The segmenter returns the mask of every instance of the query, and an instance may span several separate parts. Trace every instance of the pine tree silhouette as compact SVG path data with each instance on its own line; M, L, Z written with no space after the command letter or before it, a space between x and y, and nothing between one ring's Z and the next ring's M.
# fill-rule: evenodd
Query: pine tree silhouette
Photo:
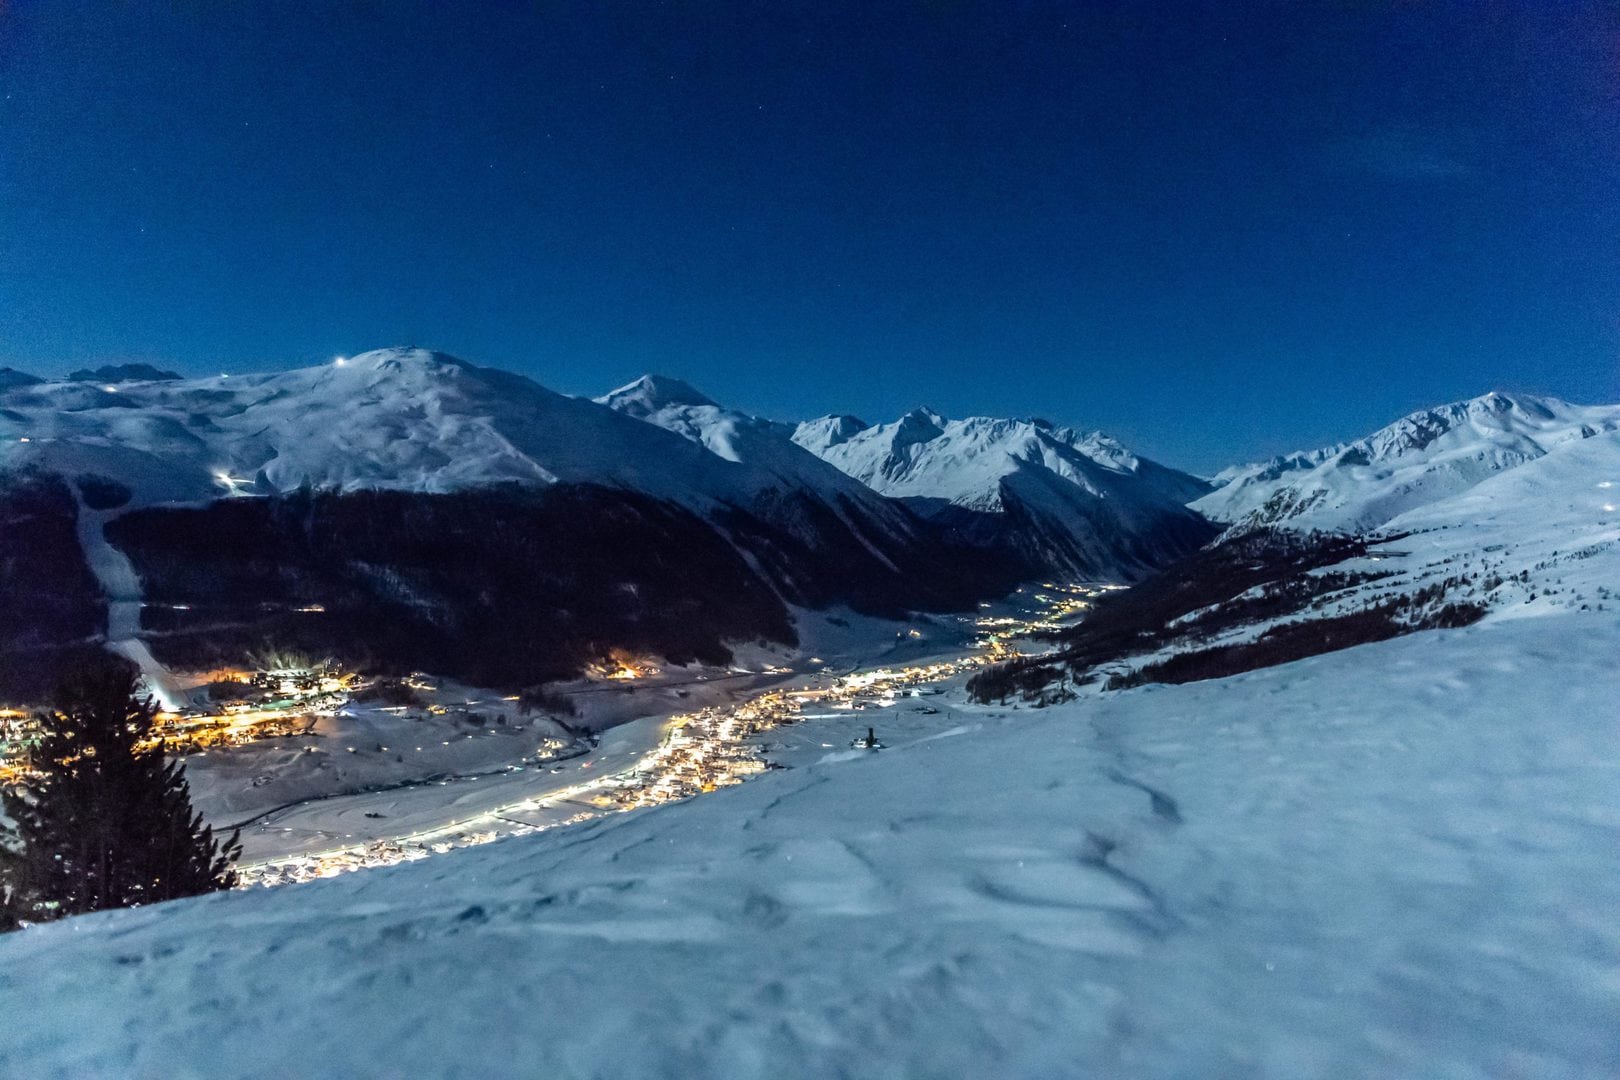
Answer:
M126 668L112 667L86 674L79 682L58 692L57 708L38 716L44 733L35 758L42 774L14 792L0 792L0 807L16 826L10 844L0 844L0 875L6 888L0 924L44 921L72 914L155 902L232 887L236 879L232 864L241 851L236 832L221 843L193 809L181 764L166 761L162 747L151 738L156 709L151 699L137 696L134 673Z

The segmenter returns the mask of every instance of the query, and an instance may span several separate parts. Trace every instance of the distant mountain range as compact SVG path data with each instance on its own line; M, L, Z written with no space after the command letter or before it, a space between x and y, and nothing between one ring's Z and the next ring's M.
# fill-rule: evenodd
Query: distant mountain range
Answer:
M167 665L194 668L238 661L248 650L274 644L386 667L428 669L489 685L521 685L569 674L613 647L721 664L732 641L794 641L792 609L847 606L873 615L969 608L1030 578L1054 574L1133 579L1151 568L1140 531L1046 558L1040 546L1008 542L1008 530L961 530L865 484L794 442L794 428L724 409L680 382L648 377L595 402L554 393L526 378L422 350L386 349L305 370L188 380L142 369L60 381L13 380L0 394L0 506L7 522L0 565L30 576L8 584L18 603L42 582L67 583L0 628L0 688L44 682L97 636L139 641ZM1192 549L1211 531L1180 506L1164 505L1173 538L1156 542L1160 559ZM138 625L118 627L112 615L138 609ZM62 547L65 536L77 536L83 554Z
M1577 406L1553 398L1492 393L1474 399L1415 412L1360 440L1227 469L1215 477L1216 488L1190 505L1209 518L1241 530L1270 526L1352 532L1377 528L1408 511L1454 496L1497 474L1541 457L1558 446L1620 429L1620 406Z
M877 426L843 415L789 425L728 409L681 381L650 375L592 401L554 393L527 378L417 349L384 349L309 369L191 380L142 365L94 369L57 382L0 370L0 698L34 693L107 637L138 643L175 667L230 662L265 643L302 648L386 668L422 668L490 685L522 685L571 673L610 647L722 663L732 641L794 639L792 609L844 605L870 613L964 609L1036 577L1135 582L1226 530L1272 526L1362 530L1587 434L1616 430L1620 411L1501 394L1415 414L1361 441L1227 470L1208 482L1140 457L1110 438L1032 419L946 418L924 408Z
M1085 434L1037 419L947 418L920 408L889 424L870 426L851 416L830 416L798 425L793 440L877 492L902 500L922 514L982 543L991 543L1055 573L1073 577L1133 580L1209 539L1208 525L1184 504L1210 491L1207 482L1139 457L1102 433Z

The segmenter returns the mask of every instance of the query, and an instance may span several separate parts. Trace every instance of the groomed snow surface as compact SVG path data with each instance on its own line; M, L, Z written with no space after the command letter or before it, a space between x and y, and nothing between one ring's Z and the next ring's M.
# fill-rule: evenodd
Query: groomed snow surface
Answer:
M1620 1073L1620 624L1611 610L1489 622L1466 630L1425 633L1221 681L1102 695L1043 711L965 706L959 695L812 722L778 733L790 769L696 800L307 886L227 895L65 921L0 939L0 1074L23 1076L1228 1076L1573 1077ZM889 750L852 754L847 739L874 719Z

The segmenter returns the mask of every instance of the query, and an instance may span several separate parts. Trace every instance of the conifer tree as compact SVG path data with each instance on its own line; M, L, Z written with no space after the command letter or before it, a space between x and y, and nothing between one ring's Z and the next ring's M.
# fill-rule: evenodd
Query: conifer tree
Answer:
M0 809L14 825L14 833L0 844L0 883L5 885L0 925L44 921L72 914L156 902L230 887L236 882L232 864L241 850L235 833L221 843L193 809L181 764L166 761L162 746L152 737L156 706L136 693L135 674L126 668L110 667L85 674L76 684L59 691L56 707L38 717L44 734L34 759L40 773L13 792L0 792Z

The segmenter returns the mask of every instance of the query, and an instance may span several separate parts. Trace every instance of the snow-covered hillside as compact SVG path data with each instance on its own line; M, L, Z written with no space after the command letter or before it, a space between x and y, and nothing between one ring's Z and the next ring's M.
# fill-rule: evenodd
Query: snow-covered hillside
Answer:
M1442 424L1412 423L1298 468L1390 469L1415 483L1377 512L1395 538L1321 571L1335 583L1280 619L1322 619L1402 593L1487 604L1483 620L1465 628L1423 631L1226 678L1111 692L1094 680L1072 701L1043 709L970 704L958 685L939 696L816 714L766 733L766 757L788 767L695 799L327 881L77 918L0 938L0 1001L29 1002L0 1023L0 1072L31 1076L542 1075L732 1076L931 1075L1588 1077L1619 1074L1620 893L1620 428L1605 411L1485 397ZM1069 436L991 435L923 416L934 433L896 451L896 475L926 477L928 454L973 444L960 466L988 478L1009 445L1026 448L995 482L1000 504L958 505L960 513L1017 519L1061 483L1106 506L1143 470L1124 452L1081 453ZM586 408L777 485L800 476L820 491L819 466L782 448L779 427L730 414L687 387L647 379ZM868 430L841 419L800 427L798 441L835 450ZM888 748L878 753L848 748L871 724ZM1222 629L1223 640L1255 640L1264 623ZM1336 463L1357 445L1384 466Z
M326 490L385 489L435 493L500 484L594 483L630 489L704 508L718 500L745 503L767 479L595 404L554 393L526 378L423 350L386 348L317 367L276 373L191 380L126 381L106 384L69 381L12 387L0 401L0 470L36 466L68 476L93 472L129 486L138 504L202 501L230 495L283 493L305 486Z
M993 515L1013 524L1020 546L1050 566L1087 576L1132 579L1206 538L1197 520L1183 505L1208 490L1205 482L1137 456L1107 436L1055 427L1039 419L947 418L921 408L889 424L870 426L851 416L830 416L800 424L794 441L883 494L909 500L920 509L965 520L965 515Z
M1620 932L1610 914L1620 905L1620 727L1617 617L1587 613L1424 634L1214 683L1124 692L1039 712L952 705L935 714L895 711L877 719L890 749L875 755L835 750L868 715L790 728L783 751L800 766L698 800L320 883L80 918L0 938L0 1000L19 1003L0 1027L0 1062L19 1076L635 1075L639 1076L932 1075L1588 1077L1620 1071Z
M1137 590L1105 598L1063 637L1064 650L1052 657L985 673L975 687L981 699L1042 690L1064 678L1106 678L1112 685L1208 679L1434 627L1449 627L1546 615L1620 611L1620 432L1602 432L1586 438L1565 441L1518 467L1494 474L1467 490L1390 519L1382 533L1367 538L1270 530L1240 532L1225 538Z
M1216 476L1217 489L1191 503L1193 507L1210 518L1242 528L1280 524L1292 528L1361 531L1382 526L1403 513L1459 493L1500 472L1536 459L1559 445L1620 429L1620 406L1578 406L1550 398L1494 393L1473 399L1414 413L1367 437L1351 443L1287 455L1256 464L1231 468Z
M0 486L7 520L22 523L0 540L0 590L20 591L16 567L46 565L46 534L75 529L84 550L66 572L94 572L102 597L78 588L64 618L0 627L0 699L33 700L82 657L89 625L109 625L120 648L190 671L237 662L245 650L269 638L315 654L508 686L573 673L593 649L627 648L682 662L697 657L723 662L727 641L792 641L788 608L845 605L874 615L963 608L1002 593L1039 569L999 559L949 535L793 444L790 429L720 410L687 388L638 383L646 405L660 388L659 412L634 407L629 388L608 405L554 393L528 379L421 349L384 349L297 371L186 380L149 367L104 368L49 383L16 378L0 392ZM165 673L148 663L148 680L161 684ZM126 618L107 619L107 596ZM37 527L47 505L52 527Z

